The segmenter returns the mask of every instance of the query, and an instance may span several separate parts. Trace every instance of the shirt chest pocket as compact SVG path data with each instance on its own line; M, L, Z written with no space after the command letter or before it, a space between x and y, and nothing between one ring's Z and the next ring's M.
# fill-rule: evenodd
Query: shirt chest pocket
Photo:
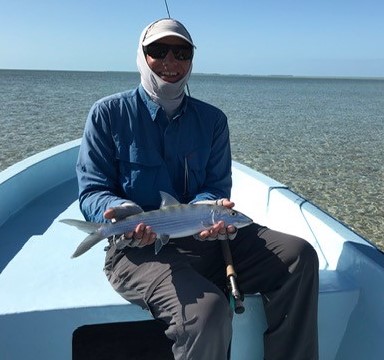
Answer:
M151 189L155 189L161 169L163 165L163 160L158 152L154 149L132 146L120 149L117 154L117 158L119 166L119 179L124 191L129 198L138 200Z

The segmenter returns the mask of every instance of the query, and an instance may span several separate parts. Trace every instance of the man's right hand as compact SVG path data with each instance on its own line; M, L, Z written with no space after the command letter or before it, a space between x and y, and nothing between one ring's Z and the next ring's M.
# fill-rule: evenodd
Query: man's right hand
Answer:
M143 223L139 223L133 231L125 233L120 236L119 240L126 244L126 246L133 247L142 247L153 244L156 239L156 233L152 232L152 228L148 226ZM125 204L107 209L104 213L104 218L105 218L114 222L122 220L129 216L142 212L143 210L136 204L134 208L131 204L126 205Z

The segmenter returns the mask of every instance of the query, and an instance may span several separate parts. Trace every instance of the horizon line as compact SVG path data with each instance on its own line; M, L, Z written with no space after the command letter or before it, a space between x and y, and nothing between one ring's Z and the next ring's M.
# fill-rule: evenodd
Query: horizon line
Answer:
M325 79L343 79L380 80L384 80L384 76L380 76L342 75L304 75L282 74L251 74L243 73L245 74L227 73L216 73L192 72L191 76L195 75L218 76L229 76L248 77L271 78L302 78ZM140 74L136 69L136 71L128 70L85 70L51 69L33 69L11 68L0 68L0 71L42 71L51 72L84 72L107 73L135 73Z

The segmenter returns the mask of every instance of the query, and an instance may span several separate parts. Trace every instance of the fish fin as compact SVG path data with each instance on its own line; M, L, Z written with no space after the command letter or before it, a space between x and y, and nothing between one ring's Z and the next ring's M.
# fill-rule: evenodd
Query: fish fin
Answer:
M99 232L94 232L85 238L80 244L72 255L71 258L75 258L83 254L103 239L104 239L104 235L103 237Z
M172 206L179 205L180 203L179 201L169 194L165 192L161 191L160 190L160 195L162 200L161 203L160 208L167 206Z
M59 220L59 221L68 225L73 226L80 230L89 234L91 234L95 232L100 226L100 224L80 220L70 219L61 219L63 220Z
M164 245L165 245L169 242L170 236L166 234L161 234L159 238L158 236L155 242L155 254L157 255L160 251Z

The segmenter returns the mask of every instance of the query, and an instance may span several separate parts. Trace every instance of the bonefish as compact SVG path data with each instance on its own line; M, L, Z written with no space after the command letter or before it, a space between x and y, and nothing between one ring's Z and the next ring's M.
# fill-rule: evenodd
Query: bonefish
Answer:
M252 223L252 219L238 211L214 204L181 204L170 195L164 192L160 192L162 200L160 209L141 213L127 217L126 219L113 223L96 223L72 219L62 219L61 222L73 226L89 234L80 244L71 257L74 258L80 256L102 240L109 237L133 231L139 223L143 223L151 228L157 235L155 242L155 253L157 254L166 243L172 238L177 238L194 235L210 227L214 224L220 221L224 221L225 226L232 225L237 228L241 228L247 226Z

